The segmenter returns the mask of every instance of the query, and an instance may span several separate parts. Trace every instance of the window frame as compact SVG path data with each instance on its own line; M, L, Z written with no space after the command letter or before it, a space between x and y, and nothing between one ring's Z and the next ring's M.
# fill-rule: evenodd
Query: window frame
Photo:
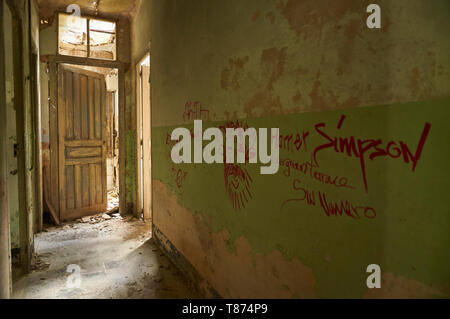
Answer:
M110 19L88 15L82 15L78 18L86 19L87 33L87 56L83 57L72 55L61 54L60 51L60 16L61 14L70 16L72 14L62 11L57 11L56 14L57 40L56 38L57 55L65 57L72 57L84 59L104 61L117 62L118 58L118 38L117 33L118 35L117 29L118 23L116 19ZM106 59L91 57L90 54L90 20L97 20L115 24L115 33L101 31L99 30L92 30L98 32L109 34L114 34L116 38L115 47L115 59Z

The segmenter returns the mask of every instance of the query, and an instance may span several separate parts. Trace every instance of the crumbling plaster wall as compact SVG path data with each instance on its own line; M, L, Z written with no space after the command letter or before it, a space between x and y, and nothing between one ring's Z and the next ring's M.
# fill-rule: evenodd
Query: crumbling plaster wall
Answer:
M14 58L19 67L13 72L21 71L21 79L15 78L14 89L20 82L21 88L14 92L14 101L20 101L20 112L16 107L17 132L16 140L17 146L17 159L18 198L13 199L18 202L18 210L10 212L12 221L11 237L14 241L14 249L17 245L18 231L22 258L22 262L29 263L33 249L33 234L37 228L36 218L41 213L40 200L37 196L40 189L39 176L38 171L40 162L39 158L40 154L36 145L39 120L36 115L40 107L39 102L39 96L36 96L37 103L33 103L32 83L39 75L39 67L35 65L36 74L32 74L33 64L39 62L32 60L32 53L38 54L39 44L38 8L35 0L11 1L13 15L20 24L21 34L16 33L18 29L14 29L14 40L20 47L20 53L14 47ZM29 266L27 264L23 264L24 270ZM14 223L18 219L19 227ZM14 190L10 191L14 194Z
M134 35L132 56L136 61L145 43L151 39L153 210L154 234L176 262L181 254L204 280L198 283L206 293L213 291L224 297L441 297L450 295L448 211L443 197L450 184L440 177L449 160L446 123L450 93L450 23L447 16L450 6L447 1L377 1L382 9L382 30L369 30L366 26L366 8L370 1L348 0L297 1L291 0L212 1L200 0L193 1L143 1L133 24ZM280 127L280 134L294 133L294 140L279 151L285 166L274 176L259 175L259 165L240 165L246 177L231 174L221 165L174 165L170 158L170 132L177 126L191 127L195 117L204 119L204 126L224 126L231 123L259 127ZM320 168L335 176L344 176L350 184L342 189L312 180L288 167L289 161L307 161L313 149L324 142L313 127L322 122L332 129L331 135L404 140L414 152L426 122L431 123L432 128L416 172L402 163L382 158L372 162L365 189L357 159L345 161L340 154L328 152L320 157ZM376 211L376 215L358 216L329 216L321 210L318 197L315 203L299 200L300 183L309 189L327 192L329 201L349 200ZM382 289L371 290L366 287L366 266L373 262L382 266ZM225 186L234 180L251 186L251 197L236 201ZM348 118L341 132L336 127L342 114ZM295 132L308 133L308 138L296 140Z
M17 171L18 169L17 156L15 156L14 146L17 142L16 119L16 112L14 103L13 52L13 42L12 17L6 3L4 3L4 11L3 15L4 33L5 68L6 110L6 117L8 120L6 123L7 132L6 139L7 143L6 152L8 167L7 165L8 179L8 207L10 214L11 248L15 249L20 247L19 228L19 202L18 195L19 191L18 186L18 176Z

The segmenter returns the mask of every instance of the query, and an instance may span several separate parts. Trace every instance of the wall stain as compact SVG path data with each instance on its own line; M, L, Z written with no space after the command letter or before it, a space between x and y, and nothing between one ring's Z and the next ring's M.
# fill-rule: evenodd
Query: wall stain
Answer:
M435 298L449 297L449 296L440 291L440 289L432 285L428 285L417 280L411 279L389 272L382 275L381 288L375 289L370 289L364 294L363 298L376 298L389 299L394 298L412 299Z
M281 298L315 298L315 277L311 269L304 265L298 258L286 259L280 251L275 250L268 253L254 252L248 239L242 236L233 241L232 245L229 244L231 237L229 232L225 229L218 232L212 232L211 218L199 213L194 214L179 204L177 197L174 193L170 194L167 186L159 180L153 180L155 200L155 210L160 211L167 209L172 212L172 216L166 215L155 215L155 223L158 227L178 250L193 266L217 291L223 298L270 298L274 296Z
M269 20L271 24L274 24L275 22L275 13L272 11L271 11L267 13L265 17L265 18Z
M283 110L281 103L280 96L273 95L273 93L269 90L262 90L257 92L251 97L249 101L246 102L244 109L248 118L264 115L271 115L282 114ZM259 110L259 112L255 114L255 110Z
M418 93L419 89L420 77L420 73L418 67L416 67L412 69L410 73L410 87L412 96L416 97Z
M269 80L267 86L267 90L272 90L275 82L283 75L286 62L286 54L287 46L280 49L274 48L267 49L262 52L261 63L263 70L266 74Z
M181 58L173 53L179 46L176 35L179 29L168 30L170 36L154 35L164 46L155 47L155 53L174 68L189 71L189 75L161 72L154 84L156 105L157 124L164 127L177 124L171 108L194 92L205 92L211 109L222 116L215 120L250 120L254 123L276 124L285 129L308 114L275 120L268 118L290 112L303 113L357 107L411 102L419 97L424 100L448 96L448 61L437 48L443 45L448 46L448 32L412 24L413 19L434 20L441 25L447 25L445 14L432 15L405 4L382 1L381 5L396 13L395 21L391 23L384 19L382 33L377 30L367 30L365 24L365 6L361 1L311 0L278 0L278 6L272 5L273 16L256 4L242 5L246 19L236 20L230 14L236 6L232 1L220 2L223 10L213 11L220 14L226 13L208 21L197 19L194 27L205 32L202 36L215 38L215 30L223 31L223 41L212 42L210 47L204 49L219 52L211 62L211 69L204 68L194 50L186 50ZM208 191L200 192L201 186L209 182L210 175L203 174L200 169L192 169L195 182L188 185L196 200L188 198L189 191L181 194L163 172L167 164L167 158L159 162L162 169L158 173L164 182L155 186L155 222L198 270L208 278L216 278L213 284L224 297L255 295L256 288L260 288L259 295L275 286L272 295L296 295L296 289L283 276L299 274L302 266L279 267L275 265L278 257L267 257L272 251L299 259L314 271L315 283L297 283L320 296L361 297L367 290L363 270L366 258L372 253L357 248L353 256L364 262L354 268L339 252L348 252L347 242L353 247L354 236L350 234L336 234L328 224L317 231L313 230L317 225L310 220L295 223L287 216L270 215L267 207L271 202L255 192L256 209L249 205L249 212L267 213L266 217L258 219L261 224L248 224L240 218L245 214L235 214L226 195L219 192L213 200ZM445 271L431 272L442 259L437 258L420 271L411 272L408 266L399 265L398 274L421 281L424 276L437 284L444 281ZM364 229L360 234L368 234L366 242L379 251L380 258L396 258L397 249L383 251L375 229L385 232L395 246L401 238L379 225L374 229ZM155 16L159 24L180 23L179 28L192 26L183 17L185 13L181 6L167 19ZM193 74L215 85L209 92L203 84L189 84L185 91L178 91L181 80L190 83ZM284 223L273 227L270 239L277 239L282 243L264 242L265 226L275 220ZM412 95L411 70L417 66L419 73L417 98ZM315 232L305 240L297 240L304 235L289 228L307 226ZM391 128L396 106L378 118ZM316 255L304 247L326 246L331 255ZM427 255L428 242L417 249L418 254L413 262ZM163 188L169 186L178 196L175 201L169 200ZM382 200L395 208L397 198L390 195ZM414 120L423 112L413 113L414 108L404 112ZM265 36L251 36L256 27L260 27ZM336 265L341 271L338 276L327 270ZM394 276L389 282L401 285L406 283ZM260 187L259 175L254 175L255 191ZM224 29L224 22L234 23L232 31ZM353 113L358 118L367 113L362 109ZM310 115L319 118L327 118L327 112ZM269 261L267 267L257 265L265 258ZM337 244L332 249L325 245L326 241ZM381 127L381 136L391 133ZM379 178L382 184L396 182ZM448 291L448 286L439 285L441 291ZM234 30L242 30L243 34L233 35ZM386 211L386 218L391 221L392 214ZM281 242L287 236L292 236L291 241ZM277 195L281 191L274 186L273 193ZM402 214L402 209L392 209L395 213ZM311 279L309 271L304 270L305 276ZM163 10L167 5L155 4ZM260 122L256 117L268 116ZM404 229L405 225L395 225L399 229ZM342 284L349 288L342 292ZM194 44L203 44L191 39ZM333 162L330 167L337 168Z
M283 0L279 0L276 7L282 14L289 24L291 29L296 32L297 36L301 36L305 39L312 38L322 38L323 29L326 23L339 19L346 15L352 8L356 8L361 6L360 1L354 0L339 0L341 1L329 0L319 1L319 4L315 1L303 1L289 0L286 2ZM318 10L318 8L325 8L322 10Z
M258 11L254 13L252 17L252 21L254 22L259 19L259 18L261 14L261 13L262 12Z
M245 64L249 61L249 57L247 56L242 58L229 58L229 67L224 68L221 74L221 89L227 90L230 86L233 90L237 90L241 87L239 81L243 75L243 71Z
M302 99L302 95L301 92L297 91L297 94L296 95L292 97L292 101L295 103L297 103Z
M325 90L321 88L322 84L320 80L320 71L317 75L312 89L309 95L311 100L311 108L317 110L339 109L346 108L357 107L360 103L360 99L355 96L351 96L342 102L339 102L339 96L334 93L332 89Z
M285 70L287 46L280 49L273 47L262 51L261 60L261 67L264 75L262 83L258 85L258 90L246 101L244 108L247 117L253 117L257 115L268 115L283 114L283 109L280 97L273 93L274 89L274 85L283 75ZM257 109L260 112L256 112Z

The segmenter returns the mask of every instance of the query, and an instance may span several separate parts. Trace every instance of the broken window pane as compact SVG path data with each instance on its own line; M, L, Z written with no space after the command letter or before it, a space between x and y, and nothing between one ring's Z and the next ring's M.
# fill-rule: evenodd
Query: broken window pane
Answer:
M90 57L93 58L112 60L116 60L116 38L115 34L99 32L90 31Z
M116 29L116 24L112 22L109 22L100 20L90 19L90 30L93 31L98 31L110 33L115 33Z
M88 57L94 58L112 60L116 60L116 25L114 22L110 22L102 20L91 19L89 20L90 40L90 56Z
M116 60L116 23L102 20L83 18L65 14L59 14L59 54L80 57L85 57L108 60Z
M87 19L70 15L64 14L59 14L59 40L58 46L59 54L66 55L82 57L87 57Z

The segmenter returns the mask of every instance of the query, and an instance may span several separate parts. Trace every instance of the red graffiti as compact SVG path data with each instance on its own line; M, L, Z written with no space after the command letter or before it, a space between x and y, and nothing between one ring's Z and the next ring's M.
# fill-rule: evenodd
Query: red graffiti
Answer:
M224 148L223 154L224 158L224 177L225 187L232 205L235 210L240 210L245 208L247 203L252 199L251 186L253 181L247 170L240 164L230 164L226 163L225 156L226 153ZM227 128L243 128L245 131L249 126L238 121L234 122L229 120L225 125L218 127L225 133ZM246 147L245 156L246 163L247 161L248 163L250 155L254 150L250 150Z
M324 130L326 124L322 122L315 125L315 129L318 134L328 141L327 142L315 148L313 154L314 161L318 166L317 154L326 149L333 149L336 153L340 153L350 157L359 158L363 180L366 192L368 192L368 183L366 173L366 159L373 160L376 158L386 156L392 158L402 158L403 162L407 164L413 162L412 171L414 172L422 153L426 140L431 128L431 123L426 123L421 136L415 153L413 154L407 144L403 141L396 142L390 141L384 147L382 139L360 139L353 136L344 138L342 137L330 137ZM340 130L346 117L342 116L337 127Z
M327 196L324 192L318 191L311 191L305 188L301 187L301 180L295 179L293 182L293 188L295 191L299 191L300 196L284 201L281 206L281 210L288 204L294 202L305 202L309 206L316 207L319 203L322 210L328 217L337 216L347 216L355 219L359 219L363 216L368 219L372 219L376 217L376 212L374 208L367 206L356 206L348 200L341 200L337 202L332 202L327 200Z
M185 180L186 180L187 172L185 172L179 169L177 172L176 181L178 188L180 188L182 187Z
M328 203L326 197L325 193L318 192L321 206L324 212L329 216L341 216L345 213L346 215L350 217L359 219L362 213L367 219L372 219L376 217L376 212L374 208L367 206L355 206L347 200L343 201L342 199L339 203L333 202Z
M178 188L181 188L186 180L187 176L188 173L184 171L181 169L177 169L173 163L172 160L171 154L171 150L174 145L180 141L175 141L177 140L172 141L171 139L171 135L170 133L166 133L166 145L170 146L168 150L168 158L171 163L172 163L171 168L172 175L175 181Z
M225 158L226 151L223 149L224 165L224 179L225 189L232 205L235 210L240 210L245 208L249 200L252 199L251 186L253 181L247 170L239 164L227 164ZM177 169L172 163L172 174L179 189L182 187L187 177L188 173L180 169ZM219 128L225 133L226 128L243 128L247 130L248 126L242 127L239 121L234 122L229 122ZM170 146L168 153L168 157L171 161L171 147L180 141L171 141L171 133L166 133L166 145ZM249 150L246 150L246 162L249 162ZM191 137L195 138L195 132L191 128Z
M244 209L248 201L253 198L251 192L251 184L253 181L251 177L245 168L241 168L239 165L233 164L224 164L224 170L225 188L227 192L232 205L235 210L239 210Z
M284 167L283 174L287 177L291 177L291 170L297 171L313 180L325 185L329 185L334 186L340 188L347 188L354 189L356 188L348 184L349 182L347 178L342 176L333 176L317 170L318 166L311 161L307 161L302 163L289 159L280 159L280 168Z
M171 133L166 133L166 145L169 145L170 147L168 150L168 158L172 161L171 153L173 146L180 142L181 141L181 137L177 140L172 140L171 137ZM196 134L193 129L188 130L190 131L191 138L193 139L197 136L198 137L199 135L198 131L196 136ZM181 157L177 154L173 154L176 159L178 159ZM200 131L200 135L202 134Z
M178 188L182 188L183 185L186 180L188 173L180 169L175 168L173 164L171 169L172 173L172 174Z
M176 144L181 141L181 138L180 138L177 140L172 140L171 137L171 133L166 133L166 145L174 146ZM197 132L197 135L196 134L193 129L188 130L190 131L191 138L193 139L197 136L197 139L199 135L202 136L202 134L201 132Z
M307 131L303 131L294 134L282 135L280 133L279 140L279 145L280 149L283 149L291 152L305 150L303 151L307 152L307 138L311 132Z
M225 125L219 126L219 128L222 132L225 137L226 135L226 130L227 128L231 128L236 129L241 128L245 131L250 127L247 125L241 125L238 120L235 122L231 121L227 121ZM239 144L236 145L236 149L239 153L244 151L244 147L246 147L245 154L245 162L248 162L250 157L250 151L254 154L255 150L249 150L247 147L247 142L245 145ZM226 160L225 156L226 152L225 146L226 148L226 145L224 145L223 154L223 160L226 164ZM242 138L243 136L243 132L239 132L239 137ZM231 149L232 146L228 146Z
M208 109L204 109L202 106L201 102L197 101L196 102L188 101L185 105L185 109L183 115L183 119L185 123L196 120L210 121L210 112Z

